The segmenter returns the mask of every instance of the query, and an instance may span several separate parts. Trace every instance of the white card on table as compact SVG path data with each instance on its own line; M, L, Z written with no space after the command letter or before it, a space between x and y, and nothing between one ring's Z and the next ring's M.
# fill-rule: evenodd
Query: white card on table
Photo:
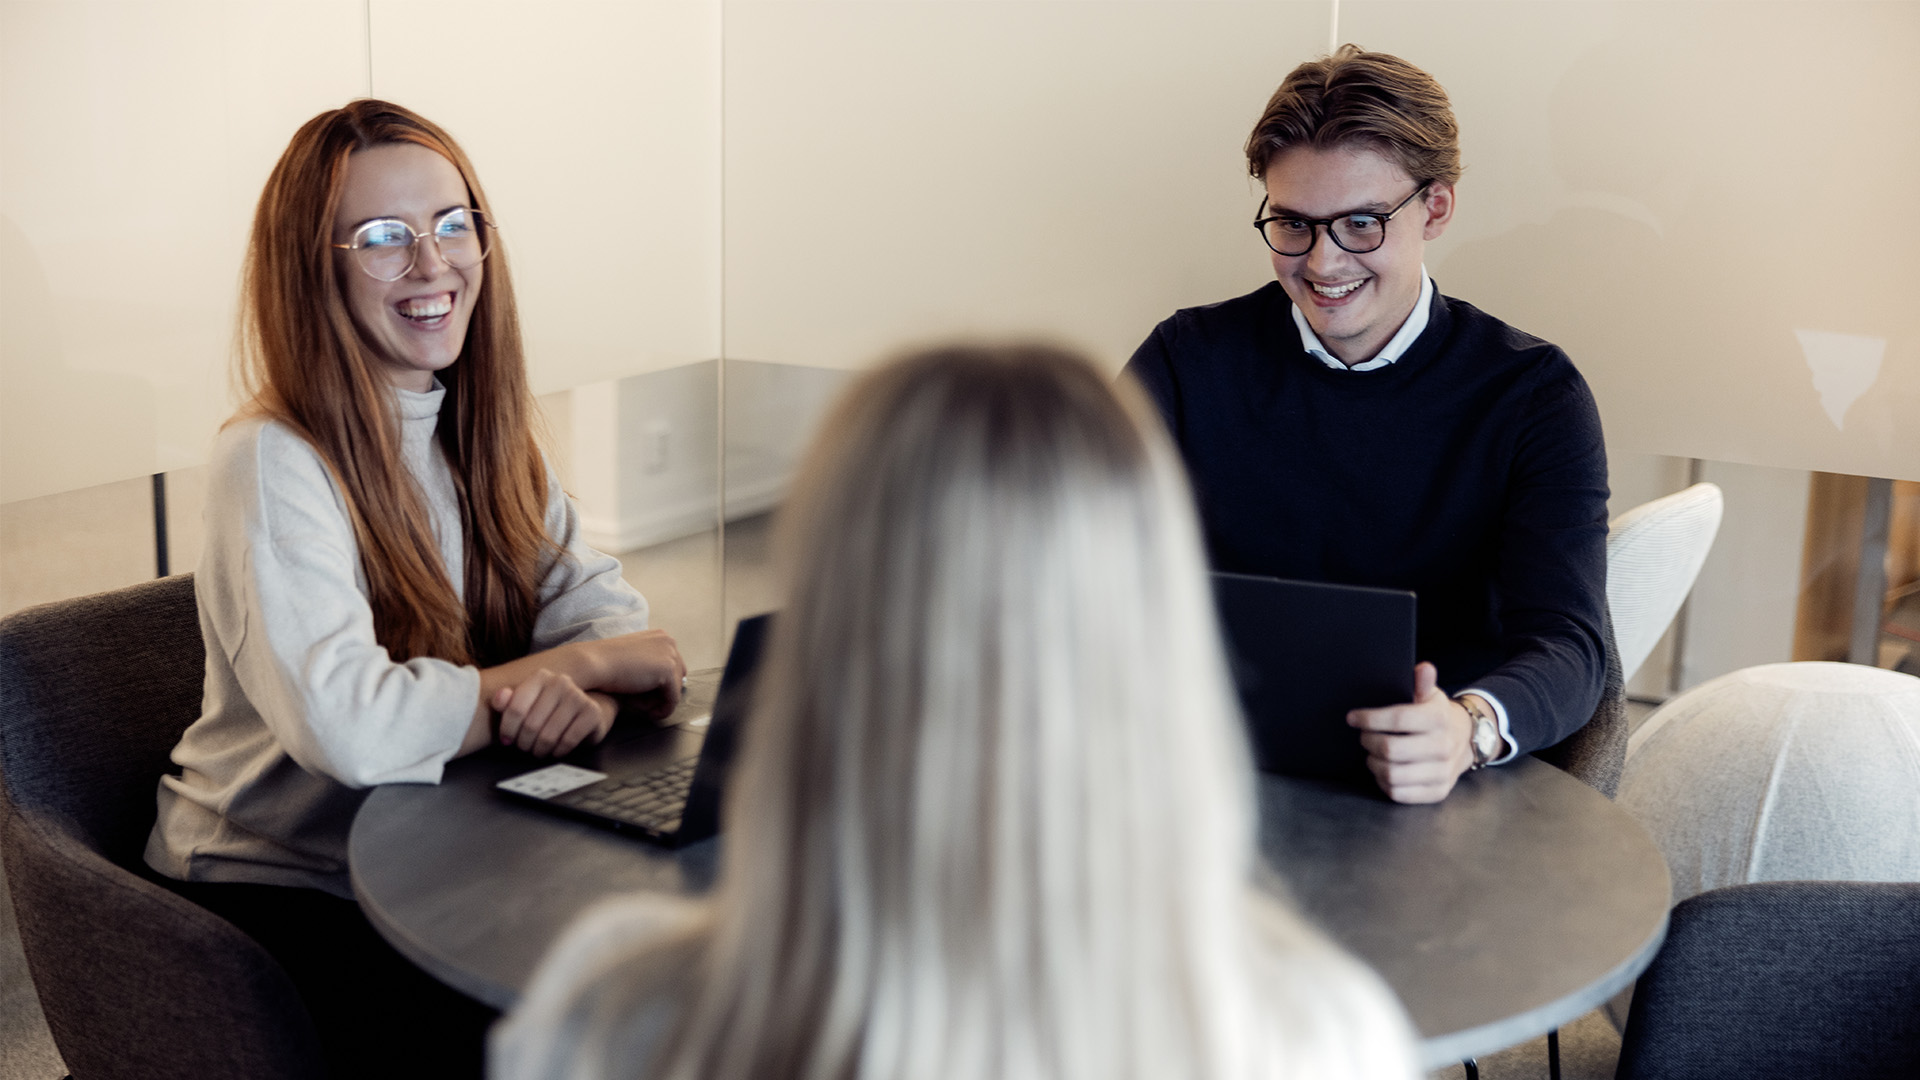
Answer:
M498 782L497 786L505 790L539 799L549 799L605 779L607 774L566 764L556 764Z

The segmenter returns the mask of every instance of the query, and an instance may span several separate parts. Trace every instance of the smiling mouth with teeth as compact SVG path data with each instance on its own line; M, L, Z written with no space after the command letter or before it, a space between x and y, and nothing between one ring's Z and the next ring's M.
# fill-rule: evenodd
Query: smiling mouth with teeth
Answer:
M397 312L403 317L413 321L430 321L450 313L453 306L451 294L445 294L435 297L409 300L396 305Z
M1366 279L1338 286L1324 286L1318 283L1309 282L1310 286L1317 294L1332 299L1342 298L1350 294L1364 284Z

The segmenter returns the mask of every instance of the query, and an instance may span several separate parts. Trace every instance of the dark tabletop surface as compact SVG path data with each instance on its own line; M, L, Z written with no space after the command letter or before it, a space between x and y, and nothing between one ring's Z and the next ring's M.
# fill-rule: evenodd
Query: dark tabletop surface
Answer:
M1527 758L1466 776L1445 803L1429 807L1399 807L1378 796L1320 783L1262 775L1258 788L1261 850L1284 890L1333 937L1374 967L1400 996L1422 1038L1421 1055L1428 1068L1484 1054L1540 1035L1597 1007L1645 969L1665 935L1670 888L1665 864L1646 831L1603 796L1550 765ZM516 753L486 751L450 764L441 785L385 785L368 797L351 830L350 861L355 892L370 920L400 951L445 982L498 1008L510 1006L550 945L573 917L602 897L642 889L699 894L710 888L718 865L718 840L674 851L502 799L492 783L538 764ZM680 716L710 708L718 672L697 674Z

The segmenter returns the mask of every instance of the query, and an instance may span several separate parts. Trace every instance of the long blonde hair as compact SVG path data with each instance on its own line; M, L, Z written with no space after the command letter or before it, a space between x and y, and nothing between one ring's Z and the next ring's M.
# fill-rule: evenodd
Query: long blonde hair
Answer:
M1190 496L1176 458L1150 409L1130 386L1113 387L1085 360L1047 346L950 347L913 355L865 375L825 422L779 525L789 596L776 618L754 711L726 809L723 873L710 909L591 992L571 1022L595 1044L567 1075L644 1075L682 1080L1098 1080L1269 1077L1306 1063L1354 1076L1354 1040L1386 1035L1387 1061L1405 1063L1405 1033L1376 984L1344 994L1361 975L1279 905L1253 892L1251 772L1219 643Z
M537 614L537 586L556 551L545 532L546 473L533 433L533 411L506 253L497 242L491 252L460 357L442 376L446 387L436 433L450 466L463 515L464 583L458 596L442 561L424 502L402 459L393 394L348 312L338 274L359 272L339 260L329 244L351 153L376 145L411 142L442 154L460 171L473 206L491 218L491 208L470 162L447 132L400 105L365 98L315 116L297 131L271 173L257 206L245 263L239 338L241 416L262 415L285 424L312 444L335 478L351 519L368 585L376 637L396 661L423 655L486 666L525 654Z

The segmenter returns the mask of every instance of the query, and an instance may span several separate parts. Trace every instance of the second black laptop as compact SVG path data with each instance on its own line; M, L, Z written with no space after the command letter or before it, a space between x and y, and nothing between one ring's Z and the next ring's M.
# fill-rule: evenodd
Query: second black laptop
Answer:
M1216 572L1213 576L1216 604L1256 763L1263 771L1374 786L1358 731L1344 721L1349 710L1401 704L1413 700L1416 595L1406 591L1307 582Z

